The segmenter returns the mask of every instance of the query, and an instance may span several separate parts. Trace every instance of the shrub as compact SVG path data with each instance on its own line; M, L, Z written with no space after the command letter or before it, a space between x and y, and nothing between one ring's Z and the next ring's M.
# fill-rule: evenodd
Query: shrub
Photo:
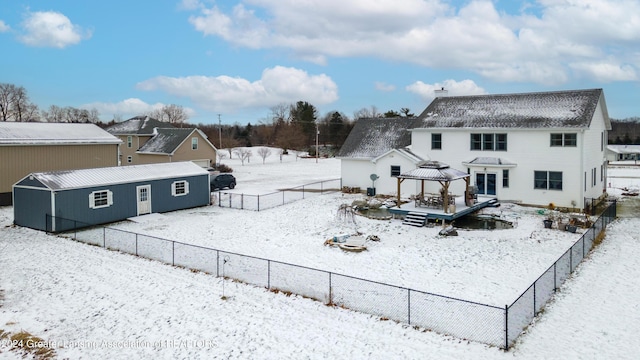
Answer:
M218 167L217 165L216 170L220 171L222 173L232 173L233 171L233 169L227 165L225 164L218 164Z

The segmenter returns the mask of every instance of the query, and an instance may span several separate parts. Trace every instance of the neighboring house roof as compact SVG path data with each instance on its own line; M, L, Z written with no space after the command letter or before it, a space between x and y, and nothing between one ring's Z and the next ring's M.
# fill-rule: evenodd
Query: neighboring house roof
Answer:
M640 145L607 145L607 149L612 152L620 154L636 154L640 153Z
M35 179L51 190L65 190L109 185L170 178L203 175L208 174L208 171L190 161L183 162L161 163L156 164L138 165L86 169L33 173L27 176Z
M417 118L396 117L398 118L362 118L356 121L352 130L337 155L338 158L356 158L369 159L374 158L391 150L406 147L411 144L411 134L407 130L413 127Z
M438 97L419 115L421 122L417 127L422 128L588 128L593 117L597 106L602 96L604 107L603 89L582 90L510 94L448 97ZM610 130L610 119L604 119Z
M152 138L147 141L137 152L139 153L152 154L163 154L170 155L174 153L182 144L190 139L193 133L198 132L213 149L216 148L207 140L207 136L201 131L195 128L156 128Z
M169 123L160 121L156 119L146 116L137 116L122 122L117 123L105 129L110 133L116 135L153 135L154 131L154 128L176 128Z
M0 145L49 145L72 144L118 144L122 141L94 124L82 123L54 123L26 122L0 122Z

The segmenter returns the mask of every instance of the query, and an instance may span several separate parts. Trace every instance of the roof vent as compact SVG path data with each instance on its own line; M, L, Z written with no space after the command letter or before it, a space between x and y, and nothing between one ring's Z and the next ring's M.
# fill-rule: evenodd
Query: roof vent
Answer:
M445 90L443 86L440 90L436 90L434 91L435 95L435 97L447 97L448 95L448 90Z

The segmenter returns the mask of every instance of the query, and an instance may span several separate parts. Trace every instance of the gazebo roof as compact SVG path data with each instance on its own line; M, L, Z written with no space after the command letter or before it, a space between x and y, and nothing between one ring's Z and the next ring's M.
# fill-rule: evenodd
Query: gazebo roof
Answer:
M418 168L406 172L399 175L398 178L403 179L425 180L432 181L442 181L447 182L470 177L470 175L465 172L455 169L449 167L449 165L436 161L426 161L420 163Z

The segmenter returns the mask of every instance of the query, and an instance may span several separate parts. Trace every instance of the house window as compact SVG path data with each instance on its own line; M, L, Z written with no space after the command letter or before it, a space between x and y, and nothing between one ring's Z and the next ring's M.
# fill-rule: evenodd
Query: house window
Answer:
M508 188L509 186L509 170L507 169L503 169L502 174L502 184L503 188Z
M195 137L193 138L192 139L192 150L197 150L198 148L198 139L199 138Z
M550 136L550 146L555 147L577 147L577 133L551 133Z
M108 190L102 190L100 191L96 191L92 192L89 196L89 208L93 209L104 208L113 205L113 199L112 192Z
M470 134L471 150L500 151L507 151L507 134L498 134L486 133L484 134Z
M188 194L189 192L189 184L186 180L182 180L180 181L176 181L172 183L171 188L172 196L183 196Z
M401 173L400 166L394 165L392 165L391 168L391 176L399 176Z
M546 171L534 171L534 189L553 190L562 190L562 172Z
M471 134L471 145L470 149L473 150L481 150L482 148L481 134Z
M127 147L129 148L133 147L132 146L133 139L132 136L127 136Z
M127 163L132 163L132 156L130 155L128 156L127 157Z
M495 150L498 151L507 151L507 134L495 134L496 139Z
M431 149L434 150L438 150L442 149L442 134L431 134Z
M597 168L593 168L592 171L592 186L596 186L597 182Z

